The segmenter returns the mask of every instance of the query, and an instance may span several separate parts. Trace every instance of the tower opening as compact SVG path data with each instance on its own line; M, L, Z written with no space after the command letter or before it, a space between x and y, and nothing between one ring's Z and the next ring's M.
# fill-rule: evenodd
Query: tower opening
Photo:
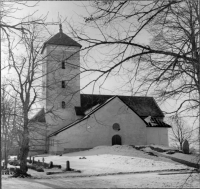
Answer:
M65 109L66 105L66 104L63 100L62 102L62 109Z
M65 88L65 81L62 81L62 88Z
M62 61L61 65L62 63L62 69L65 69L65 61Z

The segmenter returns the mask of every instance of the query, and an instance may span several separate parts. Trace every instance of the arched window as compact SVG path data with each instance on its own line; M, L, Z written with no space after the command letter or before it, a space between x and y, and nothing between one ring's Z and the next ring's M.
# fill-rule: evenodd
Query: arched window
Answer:
M121 137L118 135L114 135L112 138L112 145L121 145L123 143L121 141Z
M62 101L62 108L65 109L66 105L64 101Z
M65 69L65 61L63 61L61 62L62 66L62 69Z
M118 123L114 123L113 126L113 130L118 131L120 130L120 125Z

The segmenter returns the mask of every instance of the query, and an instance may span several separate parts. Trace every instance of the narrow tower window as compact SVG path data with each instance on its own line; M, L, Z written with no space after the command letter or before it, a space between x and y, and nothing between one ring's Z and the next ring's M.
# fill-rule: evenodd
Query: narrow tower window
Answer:
M61 65L62 63L62 69L65 69L65 61L62 61Z
M65 109L66 105L64 101L62 101L62 108Z
M62 81L62 88L65 88L65 81Z

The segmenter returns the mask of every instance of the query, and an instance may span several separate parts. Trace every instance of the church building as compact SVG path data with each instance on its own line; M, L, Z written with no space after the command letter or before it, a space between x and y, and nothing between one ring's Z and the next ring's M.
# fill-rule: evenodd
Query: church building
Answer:
M81 45L63 33L61 24L60 31L43 44L42 54L44 58L42 70L43 76L43 100L42 109L32 118L30 122L35 128L31 134L32 137L30 149L31 152L58 154L88 149L102 145L142 145L155 144L168 146L168 130L171 126L167 124L163 121L164 115L159 107L153 97L141 96L129 96L89 94L81 94L80 87L80 55Z

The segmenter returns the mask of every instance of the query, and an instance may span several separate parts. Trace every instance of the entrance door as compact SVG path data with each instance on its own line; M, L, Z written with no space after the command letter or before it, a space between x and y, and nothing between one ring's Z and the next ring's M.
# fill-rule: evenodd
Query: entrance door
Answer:
M112 138L112 145L121 145L121 137L118 135L114 135Z

